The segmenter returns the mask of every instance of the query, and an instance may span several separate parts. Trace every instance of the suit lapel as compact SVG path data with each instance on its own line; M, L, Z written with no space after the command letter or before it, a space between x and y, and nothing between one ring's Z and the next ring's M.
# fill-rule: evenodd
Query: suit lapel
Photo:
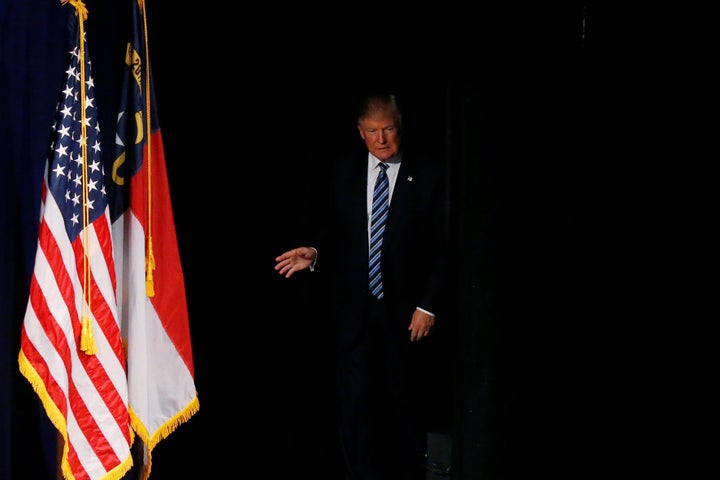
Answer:
M404 159L400 166L394 188L388 220L388 223L394 223L394 219L398 218L401 212L407 211L408 206L411 202L414 184L413 169L411 165Z
M355 159L349 164L343 193L346 197L349 206L352 206L352 217L362 222L367 222L367 160L366 156L357 155Z

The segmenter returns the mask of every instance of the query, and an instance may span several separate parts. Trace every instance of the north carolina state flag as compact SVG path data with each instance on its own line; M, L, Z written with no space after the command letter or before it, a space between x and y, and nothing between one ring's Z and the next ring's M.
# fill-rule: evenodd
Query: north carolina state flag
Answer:
M123 337L127 344L129 402L132 427L143 443L143 453L141 478L146 479L150 474L153 448L199 410L199 403L194 380L194 368L184 279L177 242L161 134L153 90L153 86L145 33L144 3L133 1L133 18L132 39L128 42L125 57L126 69L116 135L116 154L111 171L112 197L111 214L118 287L118 307Z

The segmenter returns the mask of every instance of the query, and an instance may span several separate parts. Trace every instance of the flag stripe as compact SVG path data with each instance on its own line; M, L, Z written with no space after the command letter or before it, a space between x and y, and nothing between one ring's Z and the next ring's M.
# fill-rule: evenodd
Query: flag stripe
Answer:
M72 285L79 283L79 278L71 279L66 269L57 267L58 259L72 247L68 244L60 246L63 242L53 242L49 239L61 238L50 235L44 235L49 250L46 254L37 256L36 263L42 271L54 271L57 282L47 275L39 281L35 278L37 290L41 294L35 299L42 305L33 304L33 310L38 311L37 306L42 309L36 317L44 319L41 323L42 331L52 339L48 343L54 348L47 352L59 354L49 364L61 367L52 371L52 377L60 377L60 384L68 386L72 418L80 418L78 433L82 431L84 435L104 439L103 430L97 424L93 415L85 405L86 400L102 410L102 403L114 404L115 413L110 415L108 410L96 414L101 419L110 416L112 420L103 422L103 428L114 428L129 442L129 433L127 425L121 425L127 421L125 404L119 392L115 389L104 388L113 383L106 373L104 365L100 360L107 348L100 348L98 355L83 355L81 359L68 345L80 336L80 321L74 308L68 309L65 303L57 302L53 312L48 310L44 298L69 298L68 303L73 301L73 297L65 292L73 292ZM106 346L102 330L98 329L94 340ZM117 455L113 454L106 466L111 466L118 461ZM101 441L96 448L98 452L104 452L107 448ZM48 264L47 269L41 264L49 258L54 260L55 264ZM53 206L53 202L51 197L47 205ZM68 340L63 336L68 334L72 337ZM76 382L80 382L81 388L76 387ZM51 206L49 217L53 218ZM102 309L107 311L107 305L103 305ZM67 377L67 372L72 372L71 376ZM122 367L116 370L123 373ZM66 322L57 321L66 318ZM116 355L110 357L117 360ZM98 390L103 392L101 397ZM121 383L120 388L125 389Z
M58 289L42 296L46 298L64 299L64 302L57 302L55 313L45 316L48 320L70 316L74 338L79 338L81 330L80 320L77 314L78 310L82 311L84 304L82 295L77 294L80 290L81 280L79 276L71 277L69 272L75 273L82 270L84 251L90 251L91 282L90 289L92 301L92 317L99 320L99 328L94 329L96 342L106 341L106 333L115 338L113 348L115 358L105 358L104 353L108 348L100 349L98 355L83 356L83 361L87 364L85 370L92 373L95 389L103 389L104 385L113 383L105 372L104 364L110 367L118 363L122 364L124 358L118 325L114 319L114 315L104 296L100 295L101 290L109 286L96 282L94 274L98 272L109 274L110 268L103 262L97 262L93 252L100 251L94 236L94 227L97 223L104 224L105 216L100 217L89 229L91 244L85 248L79 248L82 235L78 236L74 245L70 245L66 236L59 232L51 232L50 228L59 226L56 220L62 217L51 195L45 205L48 222L43 222L41 228L44 232L47 226L49 233L42 235L46 242L41 248L45 254L43 258L51 261L49 268L41 270L53 272L57 280L56 285L45 284L43 290L51 290L57 285ZM115 405L115 417L125 420L125 401L119 395L118 388L123 395L126 389L124 367L115 365L113 378L123 381L113 389L105 389L105 399L110 404ZM75 266L69 268L59 265L59 258L67 259L66 264L74 257ZM68 309L66 305L70 305L77 298L79 305L74 309ZM101 231L108 236L110 231L105 228ZM111 290L104 295L114 295ZM65 368L69 370L70 366L65 363Z
M78 271L82 269L83 251L90 251L90 278L91 282L90 291L93 315L99 324L101 333L112 339L111 347L117 357L116 361L124 363L125 357L118 324L113 309L116 301L114 291L115 287L105 282L97 282L96 277L96 272L102 272L102 278L111 278L114 274L114 259L110 258L110 264L107 263L107 259L98 246L110 238L110 231L107 227L107 218L103 216L95 222L89 230L90 235L96 234L89 246L82 246L77 240L74 245Z

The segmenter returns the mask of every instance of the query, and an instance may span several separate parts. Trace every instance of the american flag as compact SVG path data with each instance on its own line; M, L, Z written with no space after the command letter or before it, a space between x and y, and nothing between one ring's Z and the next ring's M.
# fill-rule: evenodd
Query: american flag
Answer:
M162 139L154 96L147 41L144 2L132 0L133 22L125 56L125 73L116 131L116 148L108 184L112 192L111 199L112 232L118 282L118 306L123 335L127 342L129 395L132 426L142 444L140 479L148 479L151 470L153 448L200 410L194 379L194 367L184 279L177 241Z
M116 276L110 218L105 187L93 77L84 29L84 8L80 3L75 11L68 9L71 45L65 83L61 91L42 190L37 248L29 298L21 333L19 367L40 398L48 416L62 436L63 444L61 466L64 477L78 480L119 479L132 467L131 445L132 439L128 401L126 358L122 342L116 297Z

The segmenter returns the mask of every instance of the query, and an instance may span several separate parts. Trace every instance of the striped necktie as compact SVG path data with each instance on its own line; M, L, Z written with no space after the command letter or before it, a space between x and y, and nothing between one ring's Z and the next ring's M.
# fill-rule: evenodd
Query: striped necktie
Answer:
M378 299L382 299L384 295L383 288L380 256L381 258L382 243L389 206L389 184L386 172L388 165L382 161L379 165L381 167L377 177L374 189L372 207L372 213L370 225L369 271L369 288L372 294Z

